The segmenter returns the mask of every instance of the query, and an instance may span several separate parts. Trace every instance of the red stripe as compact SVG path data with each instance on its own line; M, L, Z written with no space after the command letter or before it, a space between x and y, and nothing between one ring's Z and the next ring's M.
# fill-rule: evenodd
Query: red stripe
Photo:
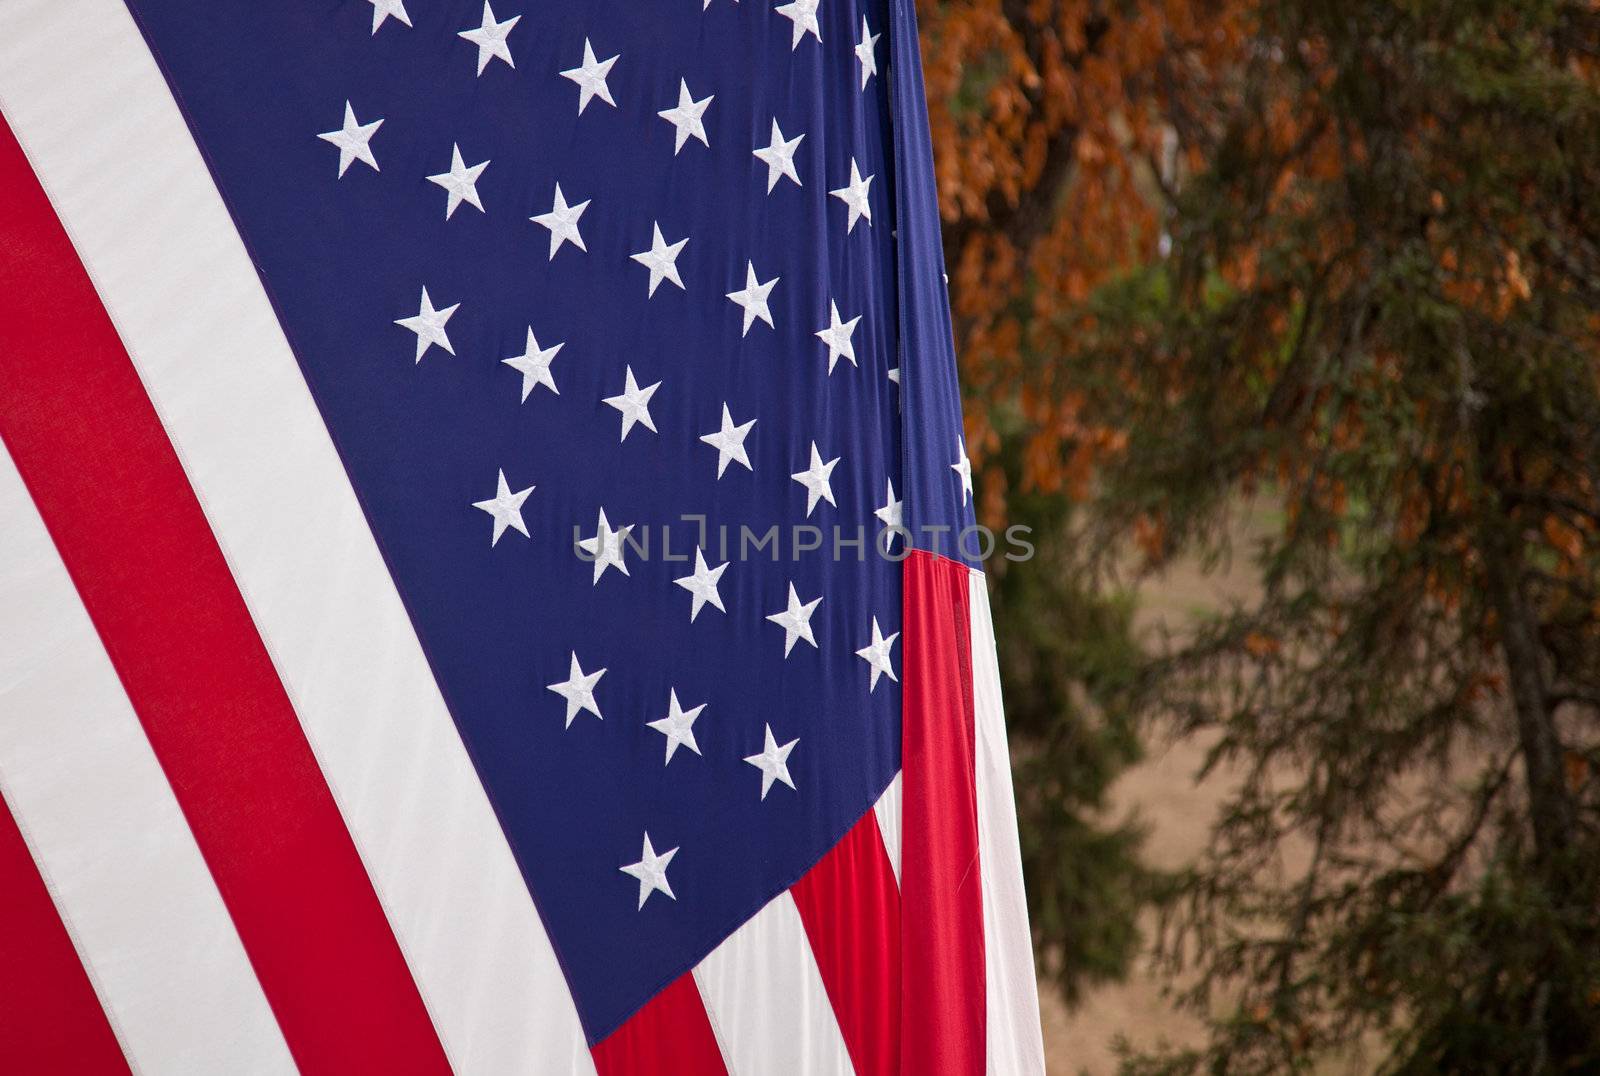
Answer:
M10 130L0 123L0 189L7 193L0 224L0 429L115 666L207 862L296 1061L306 1073L448 1072L447 1062L426 1010L303 732L172 446L90 281ZM218 407L249 407L249 400L218 400Z
M967 567L917 550L904 563L903 823L902 828L902 1018L906 1029L901 1068L904 1073L979 1074L985 1070L985 973L976 804L975 741Z
M105 1074L129 1072L129 1067L44 882L10 811L0 798L0 924L0 1053L0 1071L14 1073Z
M726 1076L727 1070L692 973L685 973L657 994L606 1039L593 1047L592 1054L599 1076L675 1076L692 1072L696 1076Z
M900 1040L901 915L899 890L873 811L869 811L791 890L857 1076L891 1076L899 1070Z

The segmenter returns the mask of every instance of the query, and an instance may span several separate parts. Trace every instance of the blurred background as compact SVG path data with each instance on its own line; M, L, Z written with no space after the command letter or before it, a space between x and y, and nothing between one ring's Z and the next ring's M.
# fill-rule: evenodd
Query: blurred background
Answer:
M920 0L919 8L968 433L984 523L1034 527L1035 560L990 563L1051 1069L1063 1073L1600 1072L1600 295L1600 6L1590 0L1148 0Z

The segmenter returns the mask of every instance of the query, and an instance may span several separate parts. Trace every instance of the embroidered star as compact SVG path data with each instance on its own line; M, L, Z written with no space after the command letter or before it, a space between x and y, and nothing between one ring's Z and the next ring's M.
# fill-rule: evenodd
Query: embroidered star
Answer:
M787 607L780 612L768 615L766 619L781 626L785 632L785 657L789 656L797 639L803 639L817 649L817 645L810 623L810 618L822 600L820 596L808 603L801 603L794 586L791 582L788 591Z
M660 731L666 738L666 751L664 764L669 764L677 748L681 745L686 747L698 755L701 754L693 732L693 725L706 703L687 710L682 709L674 689L669 689L669 712L666 717L647 723L647 727Z
M435 309L430 299L427 289L422 287L419 311L416 315L395 320L395 324L402 326L416 335L415 362L419 363L428 348L437 344L453 356L454 352L446 331L446 324L461 304L457 303L442 309Z
M824 342L828 349L828 369L830 376L838 360L842 357L849 360L853 366L858 365L853 347L852 335L861 318L860 314L846 322L840 320L836 304L830 299L830 323L826 328L816 331L815 335Z
M588 199L575 205L568 205L558 181L555 187L553 205L549 212L531 217L531 221L550 230L549 260L553 258L564 243L571 242L581 251L586 252L587 248L579 230L579 220L590 203Z
M675 126L675 157L691 136L710 147L703 121L703 115L714 98L714 94L698 101L694 100L684 79L680 79L680 90L678 104L672 108L658 111L658 115Z
M888 528L901 528L903 524L903 502L896 498L892 480L886 479L886 503L881 507L875 510L874 515Z
M663 279L668 280L683 290L684 286L675 263L677 258L688 241L687 237L671 244L665 242L658 223L654 223L652 243L649 250L630 255L631 259L649 269L648 295L652 296Z
M754 149L753 155L768 167L768 193L772 192L781 177L787 177L799 186L803 186L794 165L794 156L800 143L805 137L804 133L785 141L777 120L772 119L770 143L767 147Z
M595 687L607 670L603 667L587 674L583 671L574 651L570 657L569 676L567 680L548 685L546 689L563 697L566 701L565 727L569 728L577 715L585 711L592 712L597 719L603 719L594 694Z
M775 781L780 781L792 789L796 788L787 766L787 759L798 742L797 738L779 746L769 725L765 725L765 746L760 753L745 757L744 761L759 769L762 774L762 786L760 799L764 800Z
M603 402L618 410L622 416L620 441L624 441L636 423L641 424L652 432L657 432L649 411L649 401L660 385L659 381L643 388L638 385L629 365L625 370L625 387L619 395L604 398Z
M561 71L562 76L572 81L580 88L578 111L581 115L591 100L597 97L609 105L616 107L607 83L608 74L620 55L615 55L603 61L597 60L589 40L585 37L583 61L580 66Z
M817 12L820 4L820 0L795 0L792 2L778 6L775 10L777 14L791 20L793 24L792 50L796 48L805 34L809 32L821 43L821 38Z
M404 0L369 0L373 8L372 31L373 36L391 15L404 25L411 27L411 22L404 5Z
M871 620L871 642L866 646L855 651L857 656L868 662L871 669L869 693L874 691L881 675L886 674L894 681L898 683L898 677L894 671L891 659L891 649L901 633L897 632L884 637L875 616Z
M811 515L820 499L825 500L831 505L836 505L831 486L831 473L840 461L840 456L824 463L814 440L810 450L811 460L808 469L792 474L792 479L807 489L807 518Z
M717 449L719 454L717 475L720 480L730 460L738 463L753 471L744 443L757 420L753 419L739 425L734 425L728 406L724 403L722 413L721 428L717 431L700 436L700 440Z
M877 73L875 54L875 46L881 35L875 35L870 33L865 15L862 16L861 39L854 47L854 52L861 66L861 90L865 89L870 78Z
M614 566L625 576L631 574L625 562L625 541L634 525L628 525L615 530L610 527L605 511L602 507L599 512L596 536L578 541L579 548L591 556L593 567L592 585L596 584L608 568Z
M973 492L972 470L970 460L962 443L959 449L959 457L957 462L950 465L960 478L963 492L963 505L967 503Z
M515 66L507 41L508 34L520 20L520 14L502 22L496 20L489 0L485 0L481 26L459 32L458 36L474 44L478 48L477 63L477 74L481 76L487 65L495 58L502 59L510 68Z
M319 133L317 137L334 145L339 148L338 176L342 177L352 162L359 160L377 171L379 166L370 146L371 137L385 121L381 118L363 125L359 123L348 99L344 107L344 118L341 130Z
M864 218L870 225L872 219L868 191L870 185L875 176L862 177L859 170L856 160L851 158L850 181L846 186L829 191L830 195L840 199L848 208L847 234L852 233L857 221Z
M547 349L541 349L532 329L528 327L524 354L500 360L505 364L520 372L523 376L520 401L525 402L534 388L543 384L553 393L560 395L551 372L551 363L564 344L558 343Z
M427 176L428 180L448 191L446 217L448 221L463 200L482 212L484 209L476 189L476 182L491 161L486 160L470 167L466 166L457 145L453 145L451 166L448 172Z
M727 293L727 297L742 308L744 313L742 336L747 335L750 328L758 317L772 328L774 324L768 301L771 291L780 278L775 277L765 282L758 282L753 263L747 261L747 272L746 283L743 289Z
M494 524L491 546L496 545L507 528L513 528L525 537L530 537L521 513L522 505L535 487L531 485L527 488L514 493L510 490L502 468L498 474L496 497L473 503L473 506L493 516Z
M639 880L638 910L642 910L647 899L653 892L660 891L670 898L676 900L666 877L667 866L679 849L674 848L659 854L654 851L649 835L645 831L640 861L619 868L622 872Z
M677 578L673 581L692 595L691 622L695 620L704 605L709 603L720 611L726 612L718 590L718 582L728 566L727 562L712 569L707 565L702 550L697 548L695 552L695 569L691 575Z

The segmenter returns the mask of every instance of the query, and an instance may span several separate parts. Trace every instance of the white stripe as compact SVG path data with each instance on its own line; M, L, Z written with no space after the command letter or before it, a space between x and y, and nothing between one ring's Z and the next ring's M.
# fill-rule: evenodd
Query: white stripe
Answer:
M0 105L49 192L169 432L326 776L457 1073L594 1071L577 1015L545 933L329 438L250 261L162 77L121 0L5 0L0 5ZM64 71L61 57L91 58Z
M1044 1065L1037 990L1025 896L1000 679L986 583L982 572L970 572L970 637L975 707L977 804L987 992L987 1072L995 1076L1044 1073Z
M716 948L694 970L695 979L731 1076L805 1073L809 1076L854 1072L794 899L786 892L778 896Z
M898 884L901 874L902 792L902 775L898 770L893 779L874 806L879 830Z
M295 1067L213 880L111 663L9 455L0 444L0 746L0 787L19 823L132 1067L147 1072L294 1073Z

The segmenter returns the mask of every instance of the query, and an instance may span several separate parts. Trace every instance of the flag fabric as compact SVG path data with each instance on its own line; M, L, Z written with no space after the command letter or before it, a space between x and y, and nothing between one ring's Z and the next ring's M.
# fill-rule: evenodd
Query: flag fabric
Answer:
M345 0L277 5L191 0L5 0L0 9L0 653L0 1072L1030 1073L1044 1070L1003 716L961 419L912 0L494 0Z

